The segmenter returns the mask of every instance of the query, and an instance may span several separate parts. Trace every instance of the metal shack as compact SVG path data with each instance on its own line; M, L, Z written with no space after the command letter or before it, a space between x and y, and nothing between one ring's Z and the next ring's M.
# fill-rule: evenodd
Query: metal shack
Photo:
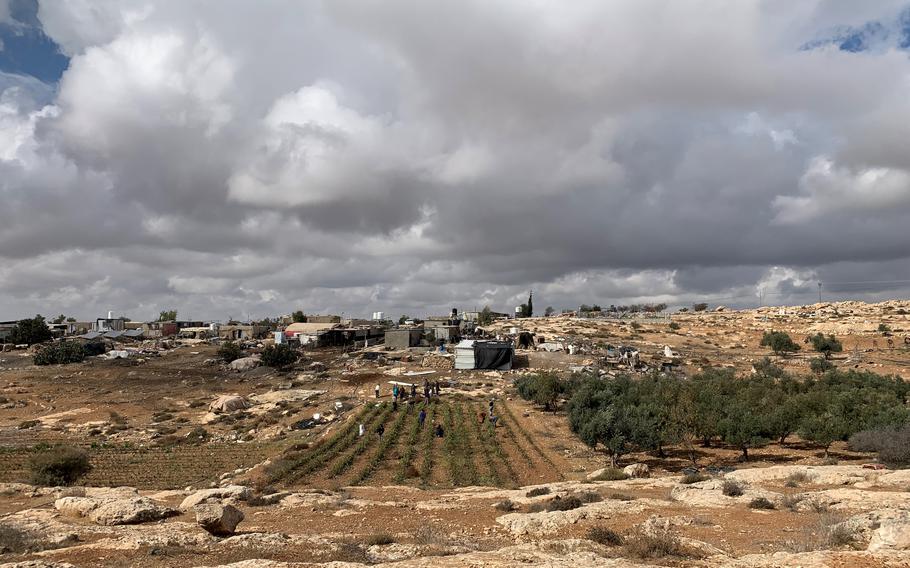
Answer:
M455 368L462 370L481 369L504 370L512 370L514 348L511 342L495 341L463 340L456 347Z

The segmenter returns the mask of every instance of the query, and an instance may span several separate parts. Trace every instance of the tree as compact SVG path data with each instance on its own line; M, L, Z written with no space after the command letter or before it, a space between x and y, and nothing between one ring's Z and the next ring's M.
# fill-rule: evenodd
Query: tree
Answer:
M244 356L243 352L239 344L232 341L229 341L222 344L219 348L217 352L218 355L224 362L229 363Z
M544 407L545 410L549 410L556 411L558 399L565 391L565 385L554 372L545 372L523 377L515 383L520 396Z
M401 325L405 325L406 322L409 318L410 320L409 316L402 314L404 315L401 315L398 321L398 324Z
M66 316L62 314L53 319L52 323L56 324L60 324L65 322L66 320Z
M708 303L697 303L692 305L692 310L695 312L702 312L708 309Z
M764 334L759 345L763 347L769 347L777 355L786 355L784 354L795 352L800 350L800 346L793 341L787 333L774 331L764 332Z
M843 352L843 347L841 342L836 339L834 335L825 336L820 332L810 338L814 350L824 354L825 359L829 359L832 352Z
M477 323L481 326L485 326L490 325L493 321L493 317L492 312L489 306L485 306L481 311L478 317Z
M282 368L295 364L298 358L298 354L286 344L279 345L268 345L263 351L261 355L261 361L264 366L275 368Z
M551 306L549 306L545 308L545 316L548 317L552 316L555 312L554 308Z
M528 318L533 317L533 292L530 292L528 300L526 306L526 314L523 316Z
M163 310L160 312L158 321L162 322L169 321L175 321L177 318L177 310L173 309L168 310Z
M52 339L52 334L44 318L39 314L33 318L20 320L11 330L8 338L9 342L16 344L26 344L30 345L43 342Z
M292 313L292 321L295 323L302 323L306 321L306 319L305 315L302 310L297 310Z
M73 317L68 317L67 316L66 321L70 323L75 323L77 320Z
M827 359L823 357L817 357L810 360L810 369L814 374L820 375L836 367Z

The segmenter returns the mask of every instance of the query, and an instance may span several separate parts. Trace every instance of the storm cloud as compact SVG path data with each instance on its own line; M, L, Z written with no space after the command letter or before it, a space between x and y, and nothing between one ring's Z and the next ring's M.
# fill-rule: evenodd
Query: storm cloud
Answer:
M910 8L905 2L816 0L799 3L755 0L526 2L286 1L83 1L38 3L39 26L70 60L59 82L48 85L23 76L0 75L0 319L61 312L89 319L109 309L142 319L168 306L191 318L259 317L292 311L424 315L453 307L510 309L533 289L538 307L643 302L751 304L812 301L822 280L828 297L874 299L907 294L910 229L910 98ZM0 21L11 14L0 0Z

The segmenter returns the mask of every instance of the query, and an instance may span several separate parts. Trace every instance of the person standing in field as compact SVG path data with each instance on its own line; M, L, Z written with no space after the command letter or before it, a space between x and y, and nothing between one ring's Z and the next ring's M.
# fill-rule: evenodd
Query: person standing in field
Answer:
M427 414L425 409L421 409L419 414L418 417L419 424L422 429L422 427L426 419Z
M377 399L380 398L380 386L378 383L375 387L375 396Z

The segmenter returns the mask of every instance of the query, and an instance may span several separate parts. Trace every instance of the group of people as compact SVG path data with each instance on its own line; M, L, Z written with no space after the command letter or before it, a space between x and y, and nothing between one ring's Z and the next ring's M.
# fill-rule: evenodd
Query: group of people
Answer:
M489 413L481 411L478 414L479 423L482 425L485 421L489 420L489 422L494 429L497 425L499 417L494 412L494 408L495 398L491 398L489 402Z

